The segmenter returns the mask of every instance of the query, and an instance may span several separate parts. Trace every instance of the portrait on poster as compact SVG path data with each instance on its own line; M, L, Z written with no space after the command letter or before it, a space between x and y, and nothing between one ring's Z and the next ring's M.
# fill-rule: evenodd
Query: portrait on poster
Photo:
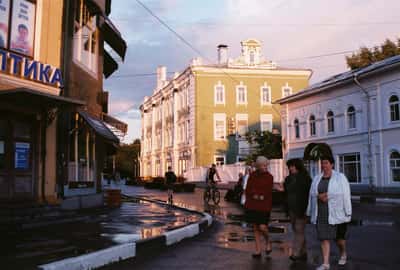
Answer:
M11 40L11 44L10 49L16 52L29 56L33 56L34 31L35 21L35 5L29 1L23 0L14 0L13 3L12 19Z
M10 0L0 0L0 48L6 48L8 45L8 36L9 22L10 4Z

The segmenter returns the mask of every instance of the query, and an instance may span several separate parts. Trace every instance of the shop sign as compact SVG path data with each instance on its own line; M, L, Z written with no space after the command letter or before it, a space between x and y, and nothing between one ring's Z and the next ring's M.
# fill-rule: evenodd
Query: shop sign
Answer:
M0 49L0 55L1 59L0 64L0 71L7 73L11 75L22 77L26 79L32 80L58 87L62 87L63 83L61 70L50 65L42 63L38 61L30 59L21 55L10 52L5 51Z
M30 143L18 142L15 144L15 169L20 169L24 170L29 169L29 161Z

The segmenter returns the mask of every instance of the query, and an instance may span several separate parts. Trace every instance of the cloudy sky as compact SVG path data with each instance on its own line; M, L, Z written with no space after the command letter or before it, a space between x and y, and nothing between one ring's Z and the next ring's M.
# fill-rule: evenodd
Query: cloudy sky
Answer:
M344 53L327 57L307 58L308 57L359 49L360 45L370 47L381 44L385 38L394 39L400 37L400 0L394 0L223 0L140 0L149 8L209 59L216 59L216 46L221 43L229 45L229 57L234 58L238 56L240 51L240 41L250 38L256 38L263 43L263 54L266 59L274 61L280 66L312 68L314 72L311 83L321 80L326 77L346 70ZM145 95L151 95L156 83L156 76L141 76L145 74L154 73L158 65L166 65L168 72L181 71L187 66L190 60L198 55L164 27L141 6L134 0L113 0L111 18L114 23L120 30L128 45L125 62L120 64L120 69L105 81L105 89L111 93L110 113L129 124L129 130L126 143L140 137L140 113L138 109Z

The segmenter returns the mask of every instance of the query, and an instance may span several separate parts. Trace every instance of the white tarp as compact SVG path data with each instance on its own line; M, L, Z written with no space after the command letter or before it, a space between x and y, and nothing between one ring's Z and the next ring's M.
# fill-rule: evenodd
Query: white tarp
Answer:
M227 165L217 166L218 173L221 178L222 183L237 182L238 178L238 174L241 172L244 173L246 166L244 163L238 163L232 164ZM286 173L283 160L281 159L274 159L270 160L269 171L274 177L274 182L282 182ZM185 178L187 178L187 182L200 182L205 181L207 172L209 168L207 167L197 167L195 168L188 169L184 175Z

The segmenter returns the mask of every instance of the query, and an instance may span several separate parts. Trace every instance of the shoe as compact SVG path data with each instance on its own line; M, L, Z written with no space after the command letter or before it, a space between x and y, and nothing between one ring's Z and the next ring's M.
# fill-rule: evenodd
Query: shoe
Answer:
M272 251L272 249L268 250L265 251L266 255L270 255Z
M255 253L251 255L253 256L252 257L256 259L262 258L261 257L261 253Z
M328 264L324 264L320 265L320 266L315 269L317 270L329 270L330 269L330 265Z
M347 256L345 255L343 256L341 256L338 262L339 267L340 266L344 266L347 262Z
M305 253L301 255L291 255L289 258L290 260L295 261L307 261L307 253Z

